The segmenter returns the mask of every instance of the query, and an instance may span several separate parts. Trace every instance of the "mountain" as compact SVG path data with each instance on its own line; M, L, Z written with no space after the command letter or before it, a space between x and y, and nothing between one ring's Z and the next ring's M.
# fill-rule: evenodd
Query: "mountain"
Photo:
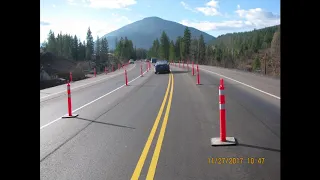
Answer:
M175 22L162 19L158 17L148 17L143 19L127 25L119 29L102 36L107 38L109 45L110 50L115 48L115 43L116 39L120 40L121 37L126 37L131 40L136 48L140 48L149 49L152 45L153 41L157 38L160 38L162 31L165 31L170 39L171 40L175 41L178 36L183 36L184 32L186 26ZM214 37L206 33L191 27L189 27L192 37L199 37L202 33L206 43L214 39Z

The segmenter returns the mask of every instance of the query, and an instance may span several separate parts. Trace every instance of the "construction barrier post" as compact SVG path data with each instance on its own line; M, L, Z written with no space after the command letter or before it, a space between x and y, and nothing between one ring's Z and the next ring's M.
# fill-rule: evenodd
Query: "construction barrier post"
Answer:
M223 79L220 79L219 94L219 102L220 120L220 137L212 138L211 139L211 145L214 146L233 145L237 144L236 143L236 139L233 137L226 137L226 118L225 99L225 91L224 83Z
M200 76L198 64L197 65L197 85L200 85Z
M148 61L146 64L146 69L148 73L149 70L148 65Z
M180 60L178 66L180 69Z
M183 69L184 69L184 65L185 63L186 62L182 61L183 65Z
M96 77L96 68L94 68L94 77Z
M70 84L68 81L67 86L67 92L68 98L67 96L68 106L68 115L61 117L64 118L73 118L78 116L78 114L73 114L72 116L72 108L71 95Z
M143 76L143 69L142 71L143 68L141 63L140 65L140 73L142 78Z
M125 81L127 87L128 85L128 83L127 72L125 68Z
M112 72L114 72L114 67L112 63Z
M72 81L72 72L70 72L69 77L70 84Z

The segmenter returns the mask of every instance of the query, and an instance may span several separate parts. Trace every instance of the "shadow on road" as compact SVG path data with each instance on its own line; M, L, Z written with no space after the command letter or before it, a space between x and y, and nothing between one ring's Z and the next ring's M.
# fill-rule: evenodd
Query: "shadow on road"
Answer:
M188 73L188 71L171 71L172 74L177 74L184 73Z
M252 145L240 143L238 143L238 146L248 147L253 148L265 150L277 152L281 152L281 150L280 149L276 149L264 147Z
M125 128L134 129L136 128L126 126L120 125L109 123L101 122L92 120L79 117L74 118L77 119L87 121L94 123L98 123L106 125L120 127Z

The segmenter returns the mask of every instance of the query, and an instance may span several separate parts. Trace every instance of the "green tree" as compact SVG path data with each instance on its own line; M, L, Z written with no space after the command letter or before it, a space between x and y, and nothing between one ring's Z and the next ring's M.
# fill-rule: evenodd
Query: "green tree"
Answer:
M100 41L99 36L97 36L96 43L95 42L96 47L95 48L95 52L97 56L100 56L101 48L101 39Z
M47 40L46 50L49 52L56 54L57 52L57 43L56 39L57 40L53 31L51 30L50 29L49 34Z
M205 58L205 50L206 48L203 36L201 33L199 40L199 49L198 47L199 51L198 49L199 53L198 51L199 55L199 59L198 60L200 64L204 64Z
M176 57L176 55L174 43L172 40L170 43L169 55L169 59L168 59L171 63L171 61L175 61Z
M199 57L199 40L195 38L194 37L191 41L190 50L190 58L196 62L197 63L198 63Z
M164 32L166 31L163 31L160 39L160 58L167 59L169 59L169 52L170 42L168 37L166 33Z
M74 37L72 41L72 55L73 59L77 61L78 59L79 61L79 48L78 39L76 35L74 35Z
M185 59L189 59L190 57L190 53L191 37L191 33L188 27L186 27L184 31L183 41L182 50L182 58Z
M90 29L90 26L87 31L86 42L86 58L87 60L91 60L92 55L94 51L94 45L92 33Z
M105 37L101 39L100 40L100 58L103 63L103 66L110 66L110 62L108 58L109 56L108 57L109 48L107 39Z
M182 40L181 36L178 36L175 42L175 51L176 55L175 56L177 60L181 59L180 50L181 49L180 45L182 41L181 38Z

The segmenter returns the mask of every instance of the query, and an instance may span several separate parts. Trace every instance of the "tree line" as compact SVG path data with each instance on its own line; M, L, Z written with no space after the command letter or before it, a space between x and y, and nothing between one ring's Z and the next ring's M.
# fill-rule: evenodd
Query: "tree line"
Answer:
M155 57L172 61L176 61L180 59L188 59L192 58L192 55L196 55L195 54L191 48L191 33L187 26L182 37L178 36L174 43L174 40L170 40L165 31L163 31L159 40L158 38L153 41L152 47L148 50L148 55L147 53L148 58ZM202 34L200 37L199 43L197 47L199 47L204 46L204 42Z
M140 59L145 59L147 56L147 52L145 49L133 47L133 42L126 37L121 37L119 41L117 39L115 40L116 44L114 52L115 56L120 59L124 61L126 61L130 59L135 59L133 60Z
M42 45L42 50L45 52L51 52L57 56L76 61L89 61L91 60L96 62L99 64L104 64L101 62L108 62L110 56L109 52L114 56L115 61L119 60L126 63L130 59L145 59L147 56L147 50L140 48L133 48L133 42L126 37L121 37L119 41L116 39L116 46L115 50L109 50L108 42L106 38L100 38L97 35L96 42L94 42L91 31L89 26L87 32L86 41L81 41L76 35L72 36L68 34L64 34L63 35L61 31L57 36L51 29L47 39Z
M65 58L71 60L78 61L87 60L91 60L94 52L94 44L92 34L89 26L87 33L86 41L81 41L76 35L72 36L68 34L62 34L62 32L61 32L56 35L51 29L49 32L47 40L42 44L42 48L44 52L50 52L57 56ZM108 53L108 47L106 44L104 51ZM107 43L106 40L105 43Z
M190 30L186 26L183 36L176 37L175 41L169 39L165 31L163 31L159 39L154 40L151 48L149 49L147 54L148 58L155 57L172 61L185 60L183 61L189 60L199 64L219 66L229 68L234 68L278 76L280 75L280 25L255 30L247 32L235 33L231 33L219 36L211 42L205 43L202 34L198 37L192 37Z
M90 28L89 26L87 33L86 40L81 41L76 35L62 34L62 31L56 35L51 29L48 35L47 40L43 43L41 48L43 52L49 52L55 55L59 58L63 58L77 62L82 61L91 61L95 62L95 66L97 69L97 71L103 71L105 66L117 65L118 63L122 64L126 62L130 59L145 59L147 56L147 50L139 48L134 48L132 41L126 37L122 38L122 36L118 42L116 39L116 48L113 50L109 50L109 45L107 40L105 37L101 38L97 37L95 43Z

